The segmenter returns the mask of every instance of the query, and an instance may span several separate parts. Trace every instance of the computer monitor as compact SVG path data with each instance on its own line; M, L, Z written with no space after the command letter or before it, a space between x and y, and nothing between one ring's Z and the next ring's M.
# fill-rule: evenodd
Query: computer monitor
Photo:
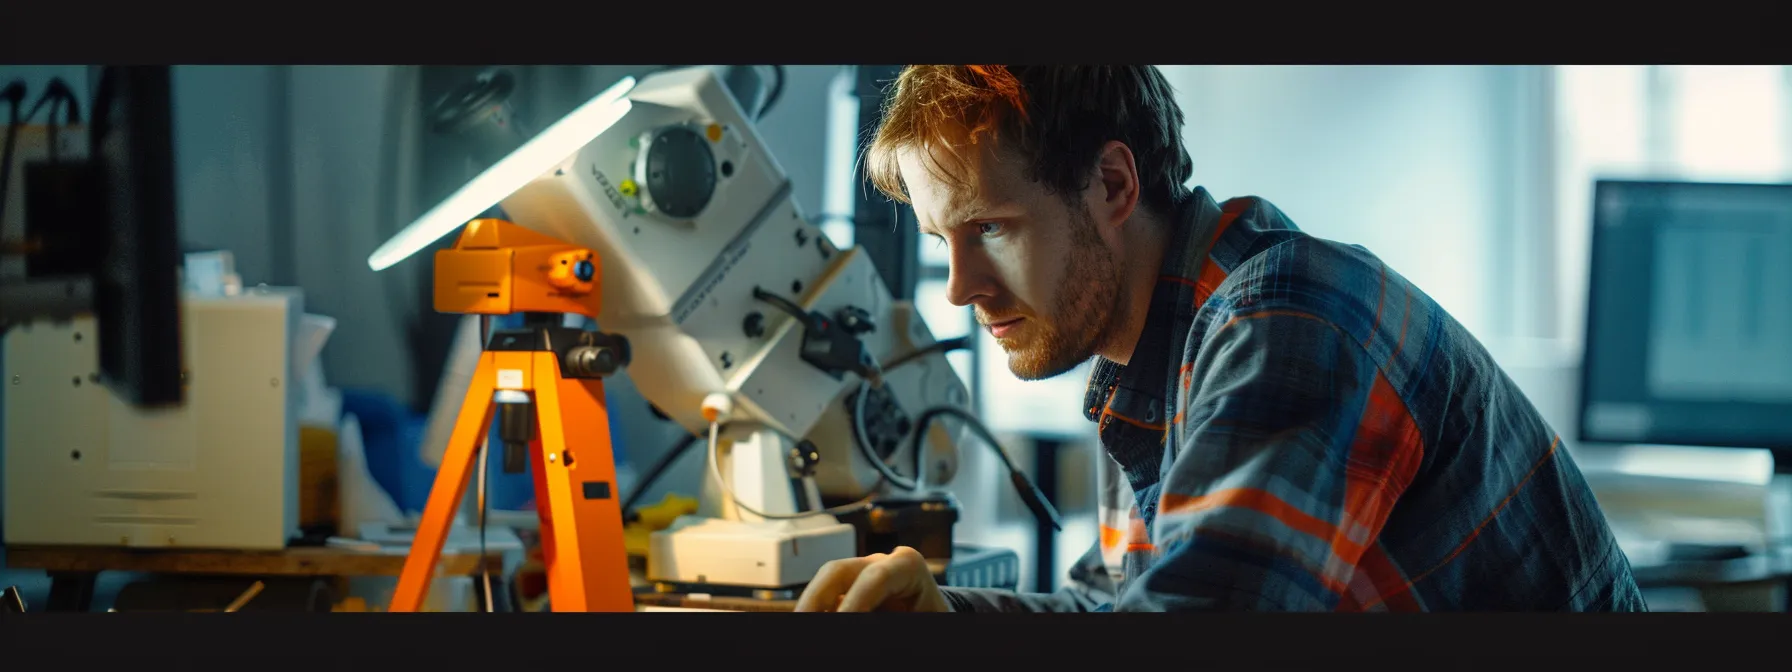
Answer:
M1590 274L1579 424L1582 442L1772 449L1776 472L1792 472L1792 185L1603 180L1595 182Z
M99 172L103 203L101 244L105 253L94 273L95 314L100 328L98 350L101 372L114 391L132 403L145 406L175 404L183 400L179 270L182 259L177 232L171 67L167 66L108 66L102 70L94 104L92 155Z
M84 161L37 161L24 166L25 230L25 275L21 278L0 278L0 335L11 325L37 319L64 319L90 310L97 322L99 374L119 397L137 406L174 405L183 401L179 268L182 261L177 231L170 66L105 66L100 71L88 127L90 156Z

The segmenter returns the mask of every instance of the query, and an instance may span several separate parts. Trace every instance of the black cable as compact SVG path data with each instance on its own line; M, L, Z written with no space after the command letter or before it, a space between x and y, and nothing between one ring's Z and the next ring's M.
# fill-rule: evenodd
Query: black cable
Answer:
M862 380L851 423L855 444L866 459L880 473L879 482L871 487L872 492L886 482L906 490L914 490L918 483L896 473L876 456L869 443L863 423L863 410L869 387L870 381ZM691 434L680 437L643 475L621 506L625 519L633 519L639 501L676 461L704 437ZM970 336L940 340L895 358L880 368L886 372L920 360L929 354L966 348L970 343ZM755 287L755 297L805 320L807 316L799 306L779 295ZM917 474L919 474L919 457L917 457Z
M756 286L753 291L754 297L775 307L797 319L800 323L807 324L810 317L809 313L793 301L780 295L765 290Z
M49 105L48 128L48 149L52 163L58 159L56 115L58 111L63 111L63 125L74 125L80 123L80 113L79 100L65 81L60 78L52 78L29 112L25 114L23 120L27 122L36 116L39 110Z
M57 96L50 104L49 114L46 120L46 142L50 163L59 163L60 155L58 147L58 127L55 120L56 113L63 100Z
M968 348L971 343L971 336L962 336L937 341L924 347L896 357L881 366L885 372L910 363L937 352L947 352Z
M912 491L918 489L922 481L921 456L918 450L914 456L916 468L913 478L901 476L877 457L869 441L869 434L863 423L865 403L871 388L870 381L866 380L861 383L855 402L851 423L855 441L862 455L880 474L884 480L902 489ZM917 361L936 352L945 352L970 347L970 336L941 340L894 358L880 367L886 372Z
M110 129L110 120L111 102L116 90L119 75L117 66L102 66L92 102L92 117L89 129L89 145L96 153Z
M0 98L4 98L10 105L10 115L3 147L0 151L0 217L4 216L7 197L9 190L13 156L18 131L24 120L20 115L20 108L24 101L27 91L23 82L14 80L0 91Z
M37 109L41 108L50 101L59 100L67 105L65 109L64 123L72 125L81 123L81 116L79 100L71 87L62 79L58 77L50 80L46 86L45 91L34 105L32 113L28 118L35 115ZM52 108L53 115L56 108Z
M911 449L917 452L917 471L920 467L918 460L921 440L930 424L941 416L951 416L965 422L979 438L993 449L1009 472L1011 481L1020 497L1040 520L1050 522L1055 529L1062 530L1061 523L1056 510L1025 474L1019 470L988 429L973 415L959 408L947 406L936 406L926 410L920 415L911 438Z
M870 445L868 433L864 425L864 411L866 400L871 390L871 381L862 379L855 400L851 423L854 436L854 442L862 456L881 476L884 480L901 489L911 491L918 489L920 482L918 470L914 479L902 476L895 471L876 455L874 448Z
M487 552L487 518L489 511L489 503L487 494L489 471L489 437L478 450L479 471L478 494L478 505L480 509L478 518L479 556L485 612L493 612L493 597Z
M735 423L718 424L710 422L706 454L711 479L715 481L722 495L738 509L767 520L796 520L821 515L838 516L872 508L878 498L875 486L862 498L849 504L790 514L773 514L755 510L741 501L721 475L718 459L718 437L722 428L731 426ZM768 425L757 425L778 434L795 445L799 445L801 440L775 427ZM797 500L803 499L799 493Z
M785 86L786 74L784 66L780 65L770 65L776 77L768 96L755 119L763 119L779 99Z
M487 551L486 531L487 527L490 432L480 438L477 454L479 473L477 488L477 505L480 509L477 522L480 552L479 558L484 598L484 605L487 612L492 612L492 596ZM491 335L494 319L488 315L480 315L479 320L479 340L483 351Z

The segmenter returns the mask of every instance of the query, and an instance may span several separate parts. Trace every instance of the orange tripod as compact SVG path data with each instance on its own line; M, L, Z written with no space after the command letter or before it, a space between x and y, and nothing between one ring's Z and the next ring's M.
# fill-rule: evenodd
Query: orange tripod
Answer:
M519 472L526 461L532 470L552 611L634 611L624 543L624 524L615 485L615 471L601 379L628 364L628 344L622 337L562 326L565 313L596 318L600 305L598 260L592 252L498 219L480 219L468 223L453 249L436 253L434 305L439 312L488 315L526 314L525 329L496 331L486 344L462 406L390 606L392 613L420 610L481 443L487 437L494 412L498 415L506 471Z

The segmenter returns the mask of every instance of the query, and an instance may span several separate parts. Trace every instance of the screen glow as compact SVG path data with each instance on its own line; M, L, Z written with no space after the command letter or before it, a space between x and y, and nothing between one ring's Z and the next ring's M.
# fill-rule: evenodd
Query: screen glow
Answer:
M624 96L637 84L634 77L626 77L535 136L426 213L376 250L367 261L375 272L393 266L458 229L471 219L498 203L598 137L626 115L632 106Z

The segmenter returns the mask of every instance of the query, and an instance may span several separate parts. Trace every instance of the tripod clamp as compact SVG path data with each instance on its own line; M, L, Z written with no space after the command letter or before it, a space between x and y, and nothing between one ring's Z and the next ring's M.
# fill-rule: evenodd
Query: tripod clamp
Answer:
M556 313L525 313L523 328L494 331L486 345L486 351L505 352L552 352L559 364L561 377L567 379L600 379L616 374L629 363L631 356L628 340L620 335L564 326L564 315ZM494 397L502 449L502 469L505 474L520 474L526 472L530 443L535 440L536 409L529 394L500 389Z

